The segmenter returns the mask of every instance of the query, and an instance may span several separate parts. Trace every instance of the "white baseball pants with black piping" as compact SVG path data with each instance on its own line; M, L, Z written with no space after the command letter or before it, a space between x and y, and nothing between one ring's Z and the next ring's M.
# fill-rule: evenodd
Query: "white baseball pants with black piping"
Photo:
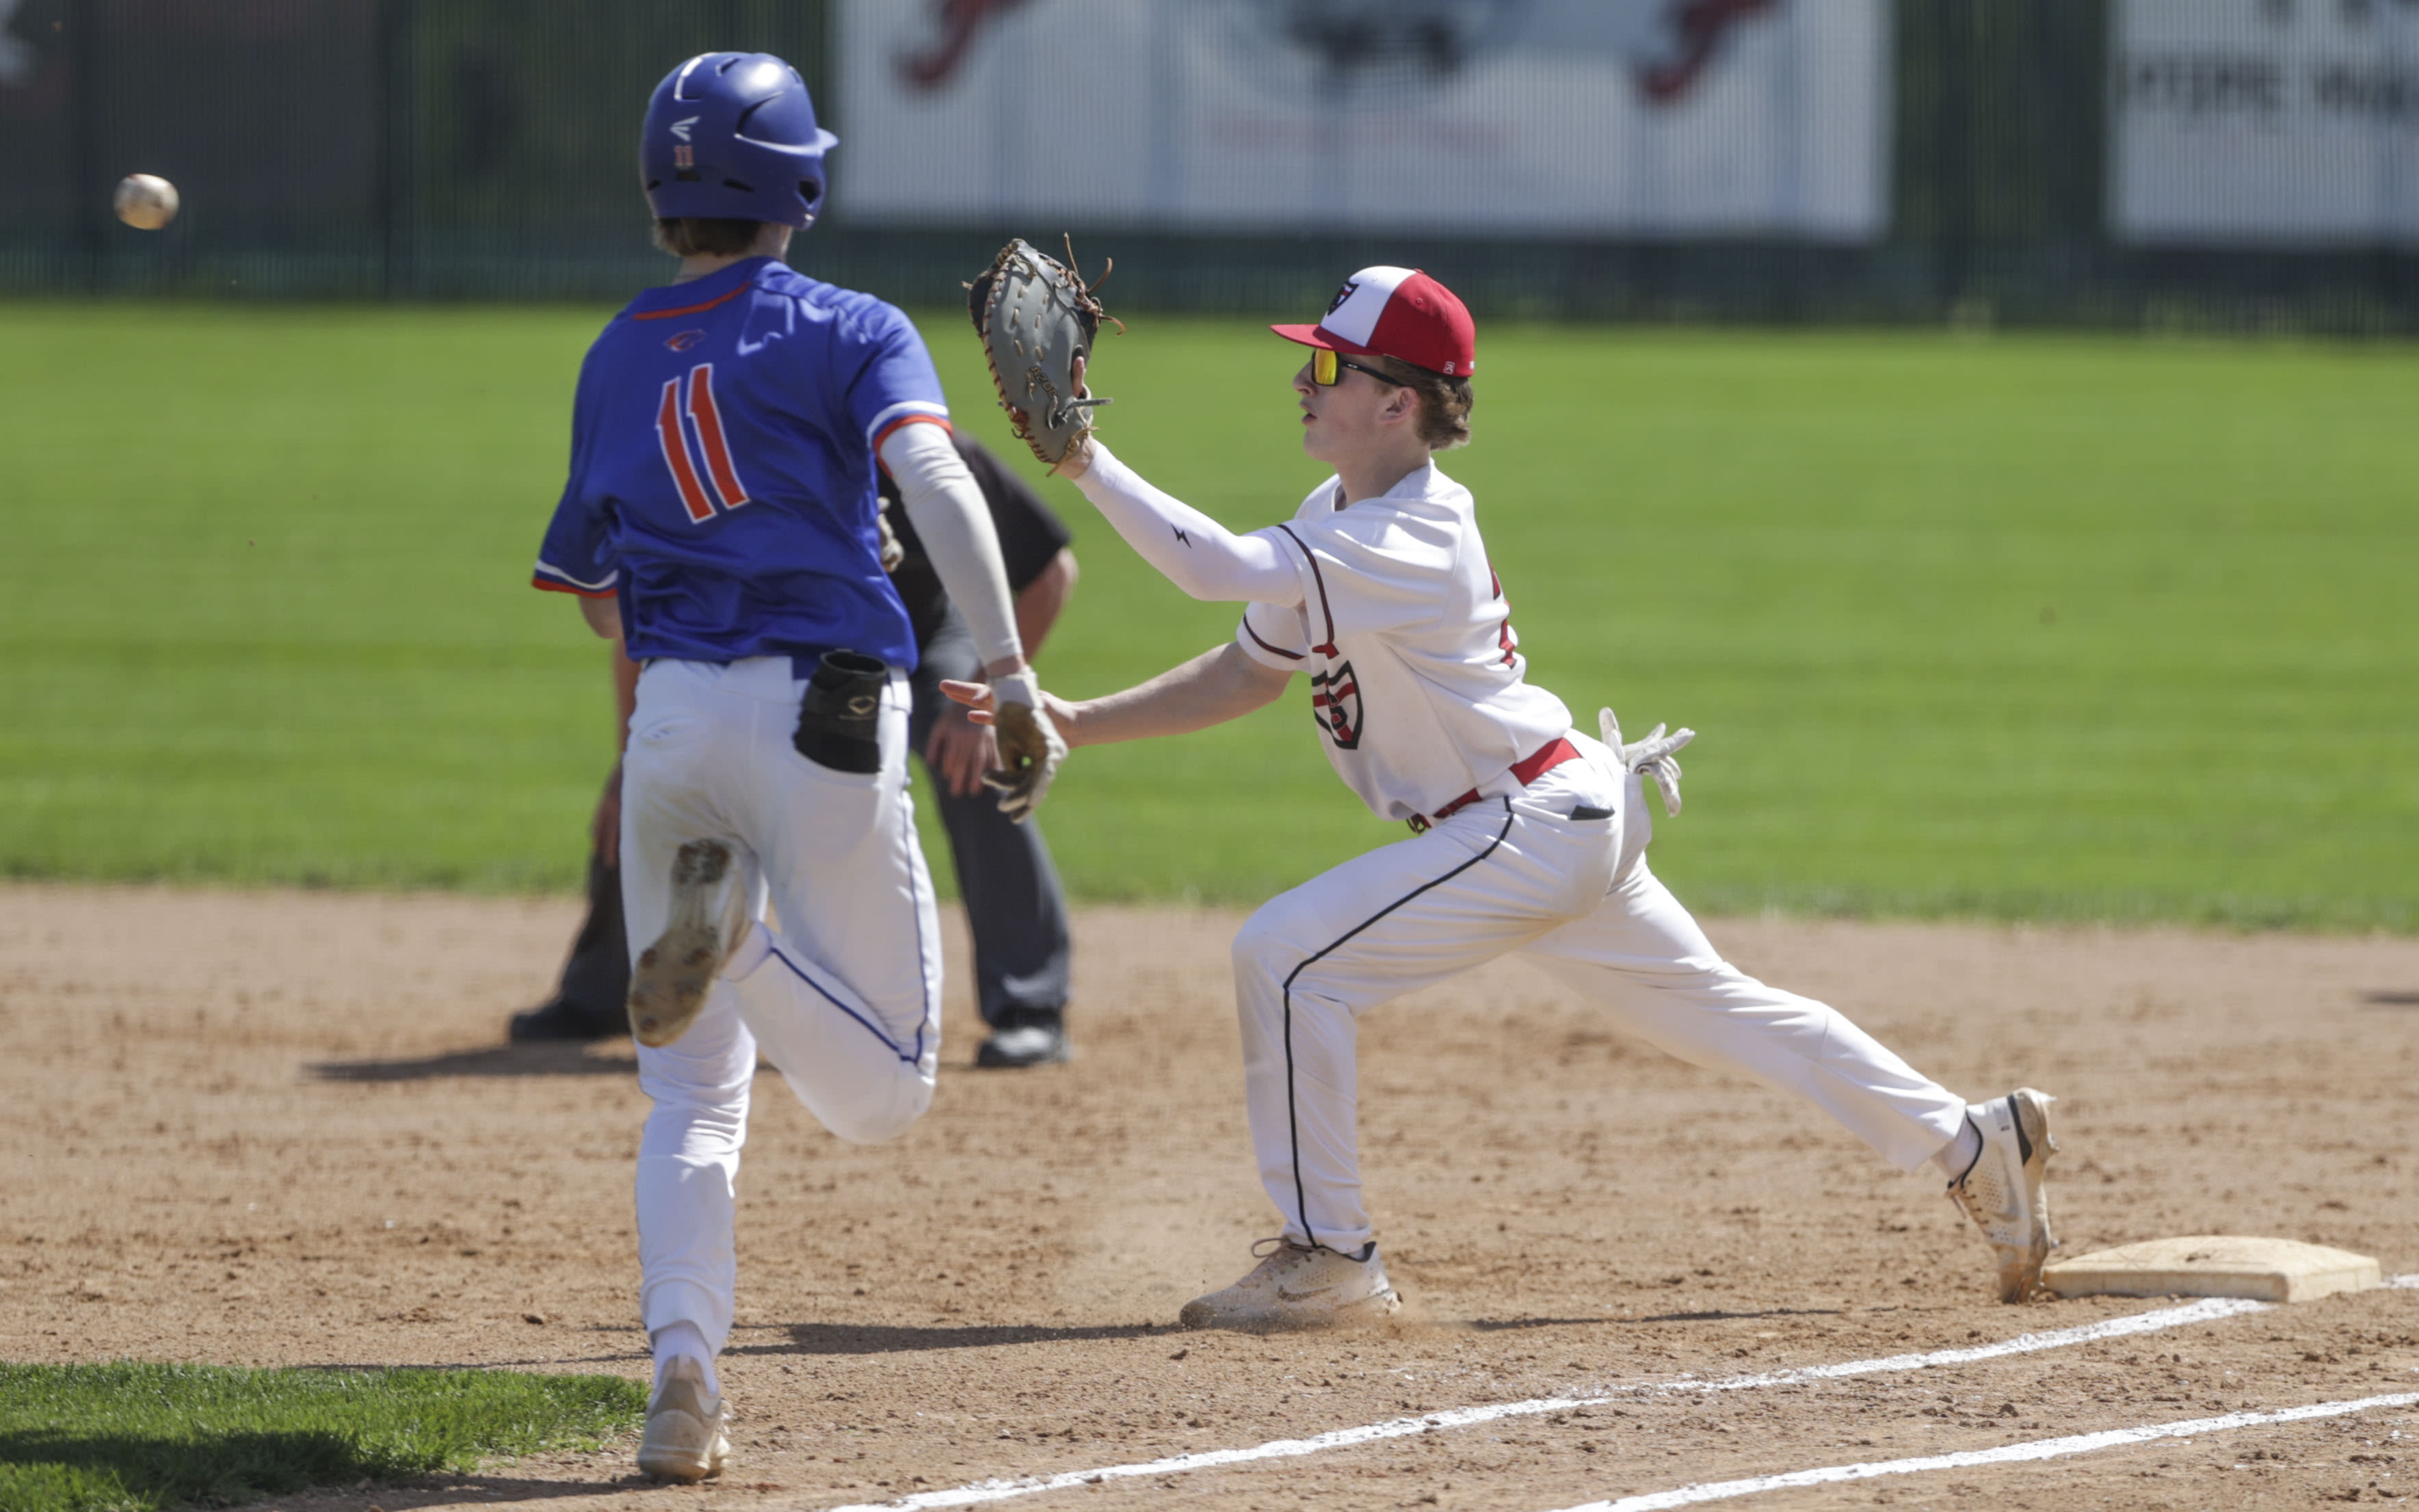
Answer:
M787 657L754 657L728 664L651 661L641 675L624 769L622 870L628 937L634 956L658 936L670 915L670 870L680 845L702 839L727 842L737 861L732 879L760 913L769 903L772 952L740 980L717 980L694 1026L669 1047L638 1049L640 1088L653 1100L637 1161L636 1199L641 1268L640 1318L650 1333L679 1320L693 1322L718 1353L732 1327L735 1297L734 1185L760 1050L823 1126L845 1140L871 1144L898 1136L931 1105L937 1065L941 962L933 893L917 837L906 785L908 695L904 675L894 674L880 715L881 771L864 775L831 771L801 756L792 744L804 687Z
M1678 1057L1706 1068L1745 1073L1806 1097L1902 1169L1914 1170L1959 1133L1966 1105L1826 1005L1765 985L1723 961L1689 914L1650 872L1642 855L1651 833L1641 780L1600 744L1574 732L1583 759L1562 764L1516 795L1481 799L1425 834L1361 856L1271 901L1251 917L1232 947L1251 1126L1263 1183L1292 1239L1358 1255L1372 1242L1357 1153L1356 1016L1364 1010L1507 953L1519 950L1596 1006L1611 1024ZM1581 808L1615 810L1611 818L1573 819Z

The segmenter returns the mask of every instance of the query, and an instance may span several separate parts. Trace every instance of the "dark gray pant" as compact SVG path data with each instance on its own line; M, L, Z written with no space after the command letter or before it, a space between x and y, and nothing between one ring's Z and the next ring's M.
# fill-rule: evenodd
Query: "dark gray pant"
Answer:
M619 867L607 865L599 855L592 853L588 869L589 913L574 941L554 996L568 1009L608 1033L626 1025L625 1005L630 971L630 955L625 942Z
M1062 887L1037 818L1018 825L998 810L996 795L985 787L965 797L954 796L927 764L928 789L946 827L973 939L978 1006L983 1021L994 1027L1013 1026L1026 1011L1056 1012L1064 1008L1069 993L1071 944ZM980 681L981 668L970 632L954 609L922 651L912 685L911 746L922 754L944 700L937 687L941 680Z
M979 1013L994 1027L1013 1026L1025 1011L1059 1011L1067 1002L1071 947L1062 888L1037 819L1016 825L996 809L996 795L985 788L963 799L948 794L928 765L929 785L947 831L972 933ZM610 1030L623 1025L630 967L622 913L619 871L592 855L588 876L590 909L562 971L557 996L570 1008ZM924 651L912 685L911 745L922 753L943 698L937 684L945 678L977 682L982 673L970 633L954 609Z

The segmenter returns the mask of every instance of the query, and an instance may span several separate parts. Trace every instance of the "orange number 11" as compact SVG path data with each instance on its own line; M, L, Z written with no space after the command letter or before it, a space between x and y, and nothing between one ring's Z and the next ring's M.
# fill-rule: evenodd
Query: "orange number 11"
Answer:
M665 382L655 424L662 451L690 519L701 523L712 517L715 506L691 455L689 432L692 428L715 493L726 512L751 501L736 471L712 390L712 363L701 363L686 376ZM682 423L685 408L688 424Z

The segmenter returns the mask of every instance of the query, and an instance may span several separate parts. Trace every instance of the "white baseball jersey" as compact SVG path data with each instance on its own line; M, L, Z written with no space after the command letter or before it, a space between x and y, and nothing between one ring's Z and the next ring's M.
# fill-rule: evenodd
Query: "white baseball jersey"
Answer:
M1552 693L1527 684L1507 606L1477 528L1472 495L1430 463L1407 475L1384 495L1340 507L1342 485L1333 477L1311 491L1290 522L1254 533L1269 538L1299 567L1303 601L1297 609L1255 602L1247 607L1235 637L1244 653L1272 670L1308 672L1315 716L1326 737L1327 755L1338 775L1379 816L1395 821L1432 814L1471 791L1489 797L1519 787L1509 768L1571 731L1569 711Z

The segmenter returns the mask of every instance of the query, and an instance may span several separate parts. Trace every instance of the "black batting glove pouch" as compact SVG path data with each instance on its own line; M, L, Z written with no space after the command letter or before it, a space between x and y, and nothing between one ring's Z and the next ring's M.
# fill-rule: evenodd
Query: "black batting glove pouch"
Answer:
M793 745L803 757L833 771L858 774L878 773L882 760L877 732L882 696L888 684L890 668L880 659L846 649L824 653L806 688Z

